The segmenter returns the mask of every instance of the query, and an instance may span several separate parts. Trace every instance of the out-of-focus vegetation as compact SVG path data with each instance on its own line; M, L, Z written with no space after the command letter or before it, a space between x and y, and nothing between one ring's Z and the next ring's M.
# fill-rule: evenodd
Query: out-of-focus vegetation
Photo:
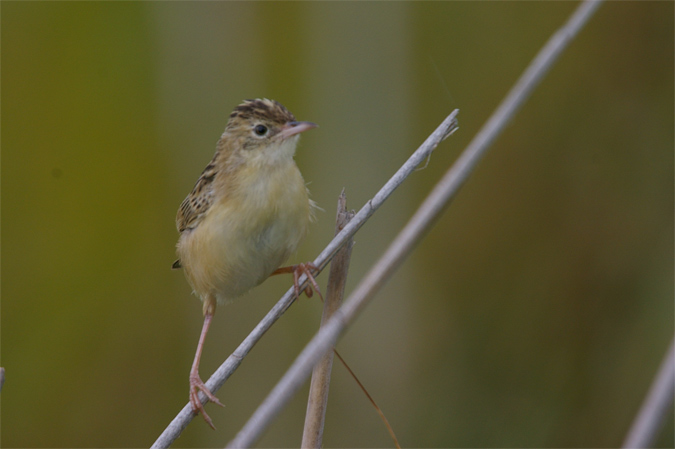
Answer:
M7 376L2 393L2 446L7 447L147 447L188 400L188 375L201 324L201 308L179 271L170 271L177 234L173 223L176 209L210 159L231 109L244 98L267 97L281 101L300 119L320 123L320 128L304 135L296 158L316 201L325 209L293 261L311 260L332 236L336 198L345 186L350 207L359 208L454 107L460 108L460 130L437 149L426 169L415 173L356 237L348 288L349 292L486 119L541 46L577 5L570 2L259 3L255 2L2 2L2 360ZM618 447L673 336L673 2L610 2L602 6L503 135L430 234L338 346L383 409L404 447ZM207 407L219 431L213 432L199 419L192 423L174 447L223 446L237 431L319 326L321 302L302 299L277 323L218 394L226 408ZM335 365L324 442L325 447L380 447L392 444L377 415L341 366ZM202 361L202 375L209 375L290 285L290 278L273 278L236 303L218 309ZM306 398L303 391L268 430L260 446L299 446ZM658 445L673 447L672 411Z

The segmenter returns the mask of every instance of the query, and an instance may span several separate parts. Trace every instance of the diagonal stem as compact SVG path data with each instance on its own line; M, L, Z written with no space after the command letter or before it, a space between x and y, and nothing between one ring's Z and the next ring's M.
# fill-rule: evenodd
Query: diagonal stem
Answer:
M399 266L454 197L490 146L534 89L572 39L593 14L601 2L593 0L585 0L575 11L565 24L546 43L496 110L456 162L444 176L382 256L359 284L342 306L308 344L282 378L233 440L226 446L232 448L250 447L259 437L267 426L305 381L315 364L337 341L348 326Z
M363 225L389 197L398 186L430 155L438 144L458 129L457 116L460 111L454 110L436 129L377 193L372 199L368 201L342 230L326 247L313 262L321 271L334 255ZM292 286L226 360L214 373L206 383L207 388L215 394L237 368L245 357L264 334L281 316L291 305L295 296L295 290ZM151 448L168 448L180 435L195 416L189 403L183 407L154 443ZM304 274L299 280L302 290L308 279Z
M675 337L674 337L665 355L659 370L623 444L623 448L630 449L651 447L660 429L664 416L673 403L675 390Z

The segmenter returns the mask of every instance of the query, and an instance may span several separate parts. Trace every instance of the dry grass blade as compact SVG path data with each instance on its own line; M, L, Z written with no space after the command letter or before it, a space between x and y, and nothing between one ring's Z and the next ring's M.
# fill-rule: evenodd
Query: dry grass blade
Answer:
M333 349L334 354L335 354L349 373L357 383L363 392L369 400L380 416L390 435L397 449L401 449L400 445L396 436L393 429L388 420L380 408L364 386L342 357L337 350Z

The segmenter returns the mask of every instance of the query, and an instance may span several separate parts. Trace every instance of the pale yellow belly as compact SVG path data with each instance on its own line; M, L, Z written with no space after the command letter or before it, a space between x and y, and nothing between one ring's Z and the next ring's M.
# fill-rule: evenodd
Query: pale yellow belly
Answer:
M310 218L310 206L304 182L299 174L278 180L273 177L265 180L265 188L256 192L248 190L255 196L242 195L214 204L200 224L195 228L182 234L178 244L178 253L190 284L202 300L213 297L220 303L235 299L262 282L294 252L307 231Z

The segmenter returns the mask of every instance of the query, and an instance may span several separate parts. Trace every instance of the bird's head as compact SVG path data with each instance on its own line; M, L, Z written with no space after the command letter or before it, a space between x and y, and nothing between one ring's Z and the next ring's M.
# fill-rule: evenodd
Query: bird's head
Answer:
M292 159L299 138L299 134L317 126L316 124L309 122L297 121L292 113L277 101L266 99L245 100L233 110L221 140L230 149L237 153L238 157L248 161L252 160L274 162L285 159Z

